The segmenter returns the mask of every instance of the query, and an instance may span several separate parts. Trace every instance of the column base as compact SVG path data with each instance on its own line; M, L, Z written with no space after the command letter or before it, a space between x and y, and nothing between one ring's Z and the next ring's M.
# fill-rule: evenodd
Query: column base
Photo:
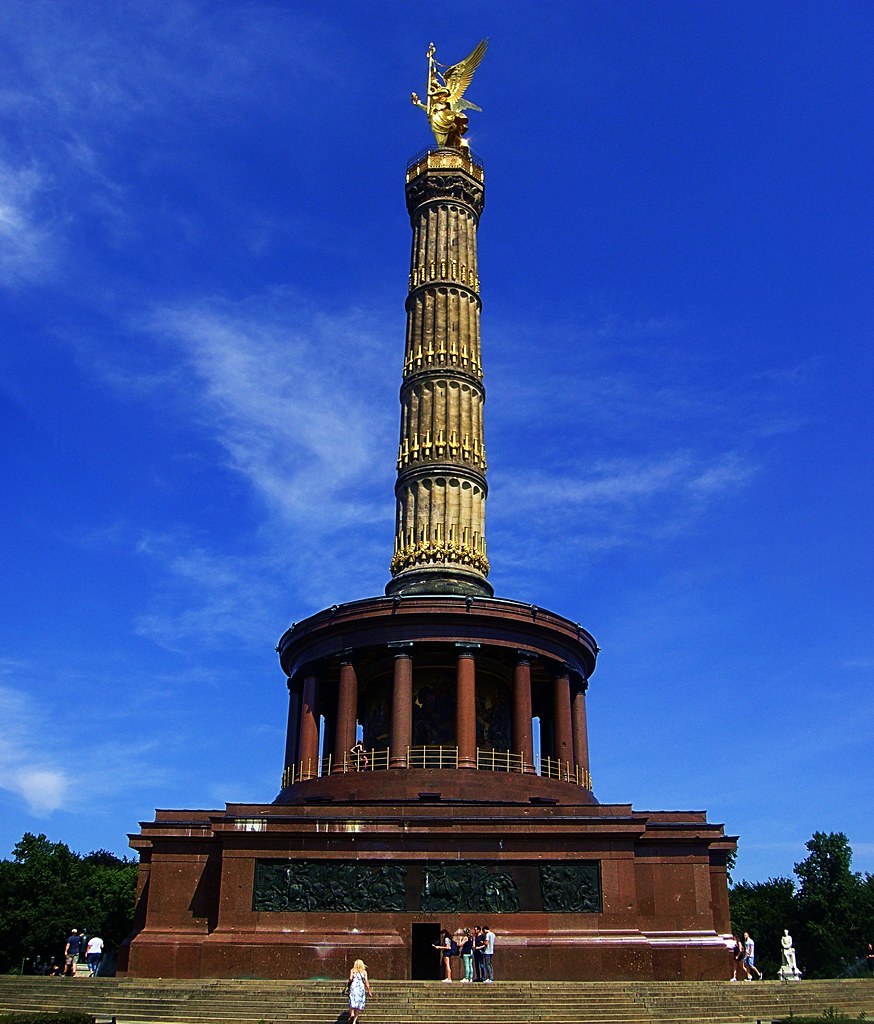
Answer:
M459 570L450 570L443 567L412 569L398 574L385 586L385 595L390 596L451 595L481 597L492 597L495 589L480 574Z

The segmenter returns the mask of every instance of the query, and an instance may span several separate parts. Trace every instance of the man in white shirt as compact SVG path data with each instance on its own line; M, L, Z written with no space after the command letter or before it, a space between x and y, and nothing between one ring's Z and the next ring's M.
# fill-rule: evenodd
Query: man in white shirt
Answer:
M88 941L86 949L86 959L91 977L96 977L98 972L99 963L102 955L104 943L100 937L95 935L91 937Z
M747 976L746 981L752 981L751 970L757 974L760 981L763 980L763 974L755 965L755 945L754 941L748 932L744 932L744 968Z
M492 983L494 979L492 961L494 950L496 937L489 925L484 926L485 936L485 948L483 954L485 981L487 983Z

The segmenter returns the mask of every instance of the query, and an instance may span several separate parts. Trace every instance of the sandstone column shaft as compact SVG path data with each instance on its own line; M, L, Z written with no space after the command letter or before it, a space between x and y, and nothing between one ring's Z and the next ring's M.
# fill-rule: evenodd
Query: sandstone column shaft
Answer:
M297 764L299 760L300 740L300 722L302 695L299 687L290 678L287 683L289 698L286 738L285 767L287 768Z
M394 661L391 737L391 753L390 768L407 768L407 751L412 742L412 657L408 654L396 654Z
M345 758L355 743L358 689L356 672L353 664L349 661L341 663L338 690L338 699L334 754L334 771L342 771Z
M529 773L534 772L531 683L531 675L530 660L521 656L517 661L514 669L513 686L513 753L522 755L523 771Z
M587 724L586 702L587 680L582 680L575 688L572 700L572 722L574 759L576 767L583 772L583 784L590 789L591 785L589 773L589 754Z
M304 678L301 709L299 750L302 773L315 775L318 769L319 749L319 692L320 688L318 676L310 675Z
M476 768L476 729L475 658L471 652L461 652L458 657L457 668L456 719L456 734L458 749L458 768Z
M554 705L554 755L563 765L568 764L573 768L573 744L571 722L570 683L568 671L563 671L556 676L553 683Z

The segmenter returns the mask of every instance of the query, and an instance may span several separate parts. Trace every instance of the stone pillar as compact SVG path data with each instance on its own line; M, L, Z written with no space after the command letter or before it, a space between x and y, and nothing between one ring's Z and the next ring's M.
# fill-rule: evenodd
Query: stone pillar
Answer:
M357 676L354 666L350 660L341 661L338 691L337 713L334 752L334 772L342 772L350 750L355 743L358 693Z
M513 755L521 754L524 773L534 773L532 717L531 678L530 659L520 652L517 656L513 680Z
M319 677L311 672L304 677L300 718L299 754L302 774L306 776L315 776L318 772L319 747L320 685Z
M395 540L387 594L439 593L492 597L485 535L486 461L483 418L485 398L481 353L477 229L484 202L484 174L479 161L466 149L432 151L407 168L406 198L412 229L412 240L403 380L400 393L401 417L397 464Z
M412 742L412 657L409 652L395 653L394 661L390 764L390 768L407 768L407 751Z
M572 717L573 749L575 766L582 772L581 782L587 789L591 789L591 783L589 773L589 754L587 729L586 696L588 681L583 679L574 687L571 711Z
M475 656L471 650L460 650L458 655L457 670L456 715L456 739L458 747L458 767L467 769L476 767L476 708L475 685Z
M570 686L569 671L565 668L561 668L555 677L553 686L554 708L553 722L554 756L563 764L569 764L572 770L574 766L571 718Z
M298 764L300 744L300 732L301 694L300 687L291 679L287 679L289 699L286 739L285 761L284 765L286 768Z

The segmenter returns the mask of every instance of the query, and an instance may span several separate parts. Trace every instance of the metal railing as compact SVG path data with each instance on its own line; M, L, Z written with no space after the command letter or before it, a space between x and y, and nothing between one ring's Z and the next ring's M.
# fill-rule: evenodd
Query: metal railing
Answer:
M406 748L406 768L458 769L458 746L415 746Z
M480 770L523 773L525 768L523 754L515 754L509 751L501 751L482 749L478 748L476 754L476 768Z
M319 759L309 759L287 767L282 775L282 788L303 782L338 774L373 771L415 769L455 770L459 768L459 752L457 746L408 746L401 757L393 759L389 748L376 748L348 753L336 760L332 755ZM477 748L475 770L523 774L529 772L544 778L566 782L592 790L591 775L586 769L552 757L536 757L534 765L526 764L521 753Z
M549 757L541 757L536 766L537 774L544 778L570 782L591 790L591 776L587 769L577 766L572 767L569 762Z
M443 148L428 147L421 150L407 161L407 182L427 168L459 168L465 170L478 180L483 181L484 165L482 159L467 146L463 146L459 149L448 147Z

